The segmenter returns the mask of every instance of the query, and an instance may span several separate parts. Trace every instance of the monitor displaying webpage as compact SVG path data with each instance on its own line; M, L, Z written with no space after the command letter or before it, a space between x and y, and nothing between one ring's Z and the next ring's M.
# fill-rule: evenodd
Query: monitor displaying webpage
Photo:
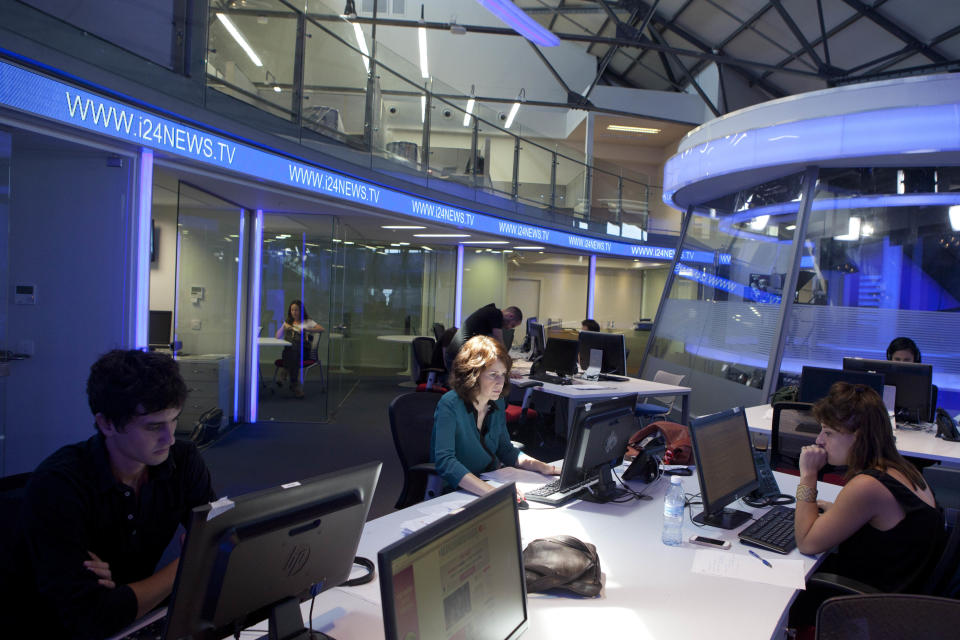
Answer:
M501 501L497 506L410 553L398 557L392 564L394 603L396 615L397 637L406 640L426 639L499 640L509 637L524 620L523 571L517 548L518 540L513 505L508 501Z

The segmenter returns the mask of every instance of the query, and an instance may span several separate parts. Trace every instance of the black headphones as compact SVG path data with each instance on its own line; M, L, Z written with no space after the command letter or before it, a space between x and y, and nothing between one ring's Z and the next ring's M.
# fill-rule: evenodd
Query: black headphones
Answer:
M791 504L795 502L795 497L785 494L774 494L776 495L763 496L754 500L748 496L741 498L742 502L751 507L756 508L762 508L770 506Z
M355 565L361 566L367 569L367 573L363 575L347 580L339 586L349 587L358 586L371 582L375 575L375 565L371 560L360 556L356 556L353 561Z

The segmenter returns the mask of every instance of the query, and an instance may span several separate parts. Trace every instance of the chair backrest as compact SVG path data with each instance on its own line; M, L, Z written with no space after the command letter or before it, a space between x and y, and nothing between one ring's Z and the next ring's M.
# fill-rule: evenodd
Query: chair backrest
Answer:
M819 607L816 619L816 640L878 640L910 638L952 638L960 626L960 601L954 599L912 594L869 594L830 598Z
M770 460L772 469L783 469L798 470L800 452L803 446L811 444L815 441L820 430L820 425L813 416L811 403L784 403L775 403L773 407L773 415L770 438Z
M432 328L436 341L440 341L445 330L445 326L441 323L433 323Z
M948 525L953 526L960 524L960 469L935 465L925 467L922 471L924 478L935 495L938 505L944 509L944 514Z
M427 337L415 337L411 344L411 376L414 382L419 383L425 382L427 375L426 369L430 368L436 342L433 338Z
M443 395L436 393L422 393L412 392L395 397L389 406L389 417L392 435L399 460L404 471L404 482L403 495L414 502L407 502L404 507L423 498L423 491L411 490L408 486L410 482L410 469L416 465L429 462L431 457L430 444L436 406Z
M679 386L686 377L682 374L676 374L663 370L658 370L654 376L653 381L658 383ZM679 398L678 396L661 396L653 398L657 403L665 405L668 413L673 410Z
M304 339L308 347L304 360L319 361L319 346L323 332L304 332Z
M924 594L960 599L960 526L956 525L949 528L949 534L939 559L923 588Z

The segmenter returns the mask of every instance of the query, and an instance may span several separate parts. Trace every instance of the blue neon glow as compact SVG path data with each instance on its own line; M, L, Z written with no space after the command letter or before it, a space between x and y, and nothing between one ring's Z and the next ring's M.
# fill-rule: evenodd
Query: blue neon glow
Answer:
M541 46L552 47L559 45L559 38L550 31L538 23L510 0L476 0L517 33L534 43Z
M251 329L249 336L249 352L254 355L248 359L249 367L248 375L249 385L249 422L256 423L258 414L258 400L260 375L258 333L252 329L259 325L260 307L260 296L262 276L261 272L263 239L263 209L256 209L251 244L252 263L251 267L250 288L251 303L249 307L249 318L248 325Z
M464 265L464 246L458 243L457 250L456 279L455 290L454 326L461 327L462 308L463 271Z
M582 252L654 260L673 260L674 248L645 246L579 235L498 218L424 199L402 191L359 180L248 145L60 82L0 60L0 105L58 122L221 169L341 200L375 207L405 216L527 242L535 242ZM694 251L683 254L684 261L713 264L713 252Z
M955 104L938 105L865 111L774 125L729 135L723 138L708 141L679 153L670 158L665 165L663 195L664 203L684 210L689 203L676 197L686 187L707 179L774 166L823 164L832 160L918 153L924 154L960 151L960 111Z
M587 318L594 318L595 287L596 279L596 255L589 255L589 270L587 296Z
M234 369L234 387L232 421L238 423L239 411L241 368L238 364L242 362L241 353L241 340L244 308L243 304L243 271L240 267L240 262L244 256L244 248L246 216L245 212L241 208L238 248L237 287L236 292L237 297L236 308Z
M136 285L134 317L134 346L139 349L148 345L149 279L151 244L153 151L143 148L140 150L138 174L137 231L136 263Z
M780 305L782 299L781 296L758 290L716 275L703 273L699 269L678 263L675 268L675 274L680 277L695 281L713 288L735 294L746 300L753 300L759 303Z

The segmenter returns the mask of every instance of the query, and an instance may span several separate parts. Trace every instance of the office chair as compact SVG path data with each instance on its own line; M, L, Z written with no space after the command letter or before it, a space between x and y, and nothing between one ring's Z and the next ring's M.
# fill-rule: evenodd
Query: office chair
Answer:
M960 626L960 600L922 595L894 594L871 594L867 595L844 596L828 599L818 609L816 619L816 640L878 640L910 638L951 638Z
M446 369L436 366L434 359L436 348L436 342L432 337L415 337L411 344L410 354L411 358L411 377L416 386L417 391L433 391L445 393L448 389L442 386L446 376Z
M650 398L656 402L644 403L638 403L635 409L635 415L645 424L658 420L666 420L674 409L679 396L664 396ZM658 383L679 386L686 377L682 374L675 374L659 369L654 376L653 381Z
M773 405L773 416L769 444L771 469L793 475L799 475L799 458L802 447L814 443L820 431L820 426L812 414L812 403L789 402L781 402ZM818 473L818 479L831 484L841 485L845 484L843 473L835 471L833 467L827 466Z
M530 424L534 425L534 430L538 439L539 446L543 446L545 439L537 425L539 418L538 412L530 407L533 392L536 387L544 385L540 381L528 379L521 380L511 380L510 394L507 399L507 404L505 408L505 420L509 431L512 435Z
M17 598L22 581L31 571L26 559L26 552L19 525L21 507L25 497L25 488L33 472L26 472L0 478L0 521L5 523L0 529L0 595L5 603L18 602Z
M300 376L301 388L306 378L306 373L310 370L316 367L320 373L321 393L326 390L325 380L324 380L322 363L319 357L319 343L323 332L305 332L303 338L308 344L308 350L303 359L301 366ZM277 386L281 386L278 376L284 364L282 357L275 360L275 369L273 377L273 381Z
M433 323L432 328L436 341L439 342L442 338L443 334L446 330L444 325L441 323Z
M948 528L960 524L960 469L934 465L922 468L922 475L937 498L937 504L943 508Z
M440 478L436 473L434 464L431 460L430 444L436 407L442 395L434 393L422 393L412 392L395 397L389 406L389 419L394 443L404 474L403 487L395 505L395 509L402 509L427 499L435 497L441 493L443 484Z

